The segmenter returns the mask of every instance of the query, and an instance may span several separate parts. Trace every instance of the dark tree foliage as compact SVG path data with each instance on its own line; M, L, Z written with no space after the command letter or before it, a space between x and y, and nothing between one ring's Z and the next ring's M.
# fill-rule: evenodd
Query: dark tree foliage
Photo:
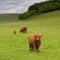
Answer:
M34 10L30 10L32 11L29 11L19 15L19 19L22 20L27 18L35 14L37 12Z
M60 10L60 1L58 0L49 0L49 1L38 3L36 3L28 8L28 11L24 13L19 15L19 19L22 19L20 20L28 18L33 15L38 14L40 14L52 11L59 10Z
M38 3L33 5L29 7L28 11L35 10L36 10L36 13L39 14L52 11L60 9L60 2L56 1L45 1L47 2Z
M51 1L60 1L60 0L48 0Z

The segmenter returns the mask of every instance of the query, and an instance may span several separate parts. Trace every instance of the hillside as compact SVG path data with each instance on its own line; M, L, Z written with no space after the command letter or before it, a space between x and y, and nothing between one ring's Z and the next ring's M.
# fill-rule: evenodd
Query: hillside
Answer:
M34 20L39 19L37 20L46 19L44 20L48 19L52 19L51 18L55 19L56 18L60 18L60 10L57 10L57 11L45 13L40 15L35 15L27 19L24 19L29 21L30 20ZM20 21L18 18L18 14L0 14L0 23L3 22L11 22ZM21 19L21 21L22 21L22 20Z
M6 17L6 15L2 16L4 15L0 15L1 18L2 17L1 19L0 17L0 20L2 19L1 23L0 24L0 60L60 60L60 10L52 12L41 14L42 15L33 16L25 20L19 20L17 19L17 15L13 16L15 15L8 15L8 17ZM28 39L28 35L32 33L44 34L43 35L41 41L41 47L39 49L40 52L37 53L32 51L33 52L29 51ZM22 25L26 25L28 28L27 33L20 33L19 31ZM14 28L15 29L17 33L14 35L13 32ZM5 16L5 19L4 17Z

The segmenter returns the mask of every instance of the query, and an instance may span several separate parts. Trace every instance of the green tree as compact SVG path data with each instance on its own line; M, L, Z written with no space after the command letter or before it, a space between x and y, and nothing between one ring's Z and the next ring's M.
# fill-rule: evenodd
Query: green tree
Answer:
M25 19L31 17L32 15L45 13L48 12L58 10L60 10L60 1L58 0L49 0L49 1L38 3L36 3L28 8L28 11L24 13L19 15L19 19L22 19L20 20Z

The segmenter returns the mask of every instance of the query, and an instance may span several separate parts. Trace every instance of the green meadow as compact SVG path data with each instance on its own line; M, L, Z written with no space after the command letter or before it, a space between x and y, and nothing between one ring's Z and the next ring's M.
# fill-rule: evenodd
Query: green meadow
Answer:
M39 15L33 16L25 20L19 20L18 18L18 14L14 14L16 15L13 14L8 15L10 14L7 15L5 14L0 15L0 60L60 60L60 10L57 11L46 13ZM30 51L29 51L28 36L29 34L33 34L31 33L43 34L43 36L41 40L41 45L39 49L40 52L36 52L38 53ZM20 33L19 31L22 25L26 25L28 28L28 29L27 33ZM14 28L15 29L17 33L14 35L13 32Z

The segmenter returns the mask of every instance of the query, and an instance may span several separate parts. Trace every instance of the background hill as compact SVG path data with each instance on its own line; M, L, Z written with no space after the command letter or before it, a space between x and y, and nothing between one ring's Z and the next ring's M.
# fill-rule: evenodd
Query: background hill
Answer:
M42 15L32 16L32 17L25 20L19 20L17 19L18 15L0 15L0 60L60 60L60 10L52 12L41 14ZM36 53L34 52L30 52L29 50L28 39L28 35L32 33L44 34L43 35L43 36L41 40L42 44L41 42L41 47L39 49L40 52ZM19 31L22 25L26 25L28 28L28 32L24 34L25 33L19 33ZM17 33L16 35L13 34L13 30L16 29Z
M18 18L18 14L0 14L0 23L3 22L12 22L20 20Z
M32 21L38 19L38 21L42 19L49 19L48 22L51 18L55 19L56 18L60 18L60 10L57 10L57 11L46 13L39 15L35 15L27 19L24 20L30 21L31 20ZM6 22L17 22L22 21L18 19L19 14L0 14L0 23L3 22L1 23Z

